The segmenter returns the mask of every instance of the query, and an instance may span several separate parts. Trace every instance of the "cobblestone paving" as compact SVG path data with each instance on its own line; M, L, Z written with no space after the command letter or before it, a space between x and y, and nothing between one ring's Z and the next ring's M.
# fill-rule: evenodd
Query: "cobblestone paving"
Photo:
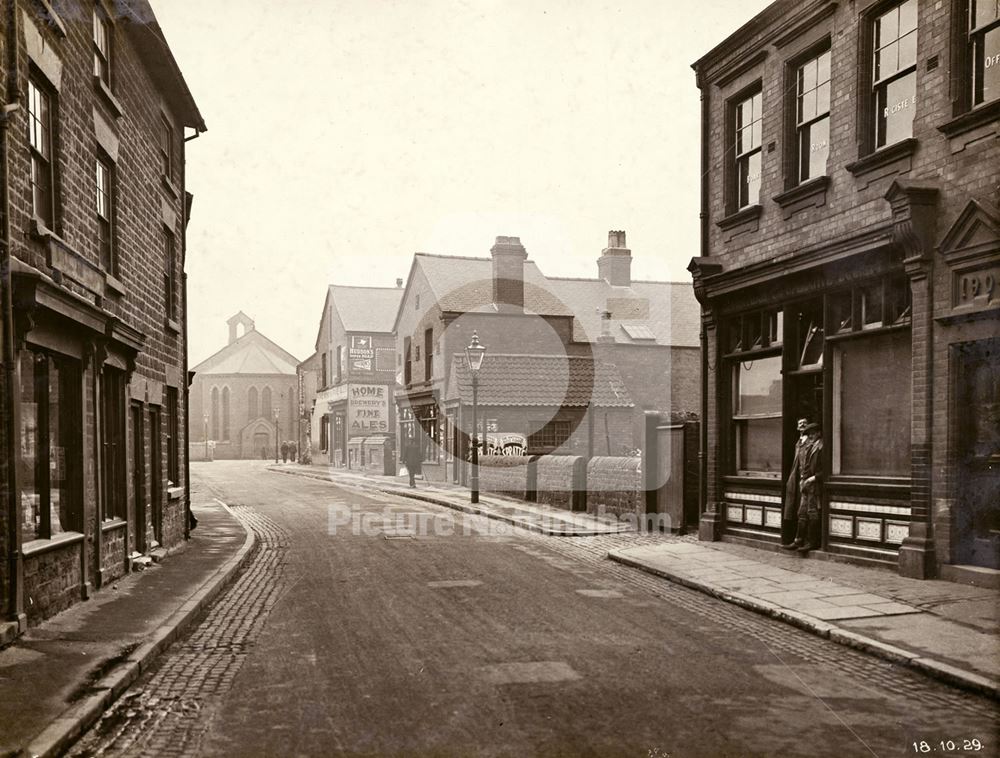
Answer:
M233 506L232 511L257 535L257 543L247 564L234 583L213 605L187 636L172 645L156 666L133 685L71 751L71 756L188 756L197 754L200 740L210 727L214 709L224 696L253 647L270 612L289 583L286 568L287 536L274 522L245 506Z

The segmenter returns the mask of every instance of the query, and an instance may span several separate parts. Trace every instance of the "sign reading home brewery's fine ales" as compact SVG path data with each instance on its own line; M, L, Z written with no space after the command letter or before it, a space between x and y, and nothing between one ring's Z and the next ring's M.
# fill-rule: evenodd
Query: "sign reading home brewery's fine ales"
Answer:
M389 433L389 392L386 385L351 384L348 394L348 420L350 436L360 436L377 433L385 434Z

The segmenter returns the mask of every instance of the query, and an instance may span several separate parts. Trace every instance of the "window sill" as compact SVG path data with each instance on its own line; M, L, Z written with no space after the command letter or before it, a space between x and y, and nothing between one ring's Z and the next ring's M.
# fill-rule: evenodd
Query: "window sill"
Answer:
M179 198L180 192L179 188L177 185L171 178L165 175L161 175L161 183L165 190L175 199Z
M105 282L108 290L119 296L125 295L126 291L124 283L110 274L106 273L105 278Z
M786 219L802 210L813 207L819 207L825 204L827 190L830 183L830 178L827 174L806 181L773 197L773 201L782 208Z
M996 120L1000 119L1000 100L996 100L987 104L981 105L960 115L945 123L938 126L938 130L950 138L959 136L978 127Z
M101 525L101 531L106 532L113 531L127 526L127 521L120 518L111 518L103 521Z
M36 539L26 542L22 546L22 553L26 558L29 557L75 544L83 541L84 535L78 532L65 532L54 536L50 538L44 538Z
M98 297L104 297L107 275L103 270L88 260L45 225L44 221L36 216L32 219L30 234L32 238L45 244L47 248L46 262L53 272L53 279L60 285L64 276L76 282Z
M173 319L166 319L166 328L176 334L179 334L181 330L179 322Z
M184 488L179 486L173 487L167 487L167 496L168 500L180 500L182 497L184 492Z
M723 233L723 242L728 243L741 234L757 232L759 228L759 220L764 208L758 203L747 207L716 222L716 224Z
M116 119L121 118L124 114L124 109L109 87L100 77L95 75L93 78L95 90L97 91Z
M894 163L909 159L915 153L918 143L917 139L911 137L886 147L880 149L844 167L855 177L864 176L878 169L890 166ZM898 169L895 171L909 170L908 164L905 169Z

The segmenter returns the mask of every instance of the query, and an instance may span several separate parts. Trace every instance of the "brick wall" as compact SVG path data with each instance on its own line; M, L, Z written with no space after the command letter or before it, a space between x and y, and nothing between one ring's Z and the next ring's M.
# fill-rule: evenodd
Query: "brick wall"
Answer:
M481 491L518 498L525 499L529 490L529 464L530 458L526 456L481 456L479 460L479 485Z
M599 456L591 459L587 465L587 512L593 514L640 515L645 513L645 495L641 467L641 459L637 457L615 457Z
M130 396L141 403L146 424L151 410L161 409L166 386L178 389L179 451L186 447L184 303L183 283L186 211L183 128L201 120L182 98L165 90L162 77L172 76L160 60L155 76L132 40L124 21L116 19L112 30L112 95L108 98L93 79L92 3L74 0L59 3L51 17L40 4L26 0L16 1L15 71L21 107L10 114L8 151L11 255L49 278L47 286L60 287L77 295L80 308L100 320L112 314L118 333L107 342L110 363L132 369ZM124 571L125 529L106 540L92 533L98 521L94 383L99 366L90 361L81 376L83 450L77 450L83 474L82 513L83 542L55 547L25 559L24 607L34 620L52 615L81 597L83 550L89 575L104 566L119 574ZM29 70L40 72L50 88L55 182L54 220L41 229L33 221L27 99ZM82 321L74 327L55 325L54 316L41 306L26 340L77 359L88 353L91 338L102 347L107 333ZM101 150L114 167L113 196L113 236L117 270L103 270L95 196L95 165ZM164 480L162 507L165 543L171 547L182 540L186 499L168 499ZM168 315L165 281L169 259L164 242L166 232L173 236L177 311ZM129 514L134 518L132 421L126 414L127 482ZM172 128L170 177L164 178L159 147L163 121ZM166 417L161 417L160 470L166 475ZM2 588L5 605L12 603L6 581ZM0 545L7 551L8 529L3 529ZM147 530L148 526L130 524L133 543L136 529ZM3 26L5 43L15 30ZM145 442L145 462L150 463L149 441ZM148 471L145 477L147 500L151 489ZM133 341L142 345L132 359ZM103 547L99 567L96 546ZM186 478L180 453L181 479Z
M81 599L81 542L73 545L26 557L24 563L24 580L26 589L25 608L29 621L38 621L67 608Z
M573 510L585 508L586 486L586 459L579 456L557 455L539 456L534 464L535 468L535 483L536 501L540 503Z

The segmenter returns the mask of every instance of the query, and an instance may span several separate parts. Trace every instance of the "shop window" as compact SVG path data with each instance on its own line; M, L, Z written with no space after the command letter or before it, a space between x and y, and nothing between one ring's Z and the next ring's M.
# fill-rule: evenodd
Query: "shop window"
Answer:
M733 107L733 130L732 137L735 161L734 170L734 212L759 203L759 196L762 174L762 156L761 151L762 129L762 94L759 90L736 102Z
M968 16L969 28L968 40L971 89L971 100L974 107L1000 98L1000 3L995 0L969 0Z
M828 298L828 324L831 335L840 335L860 330L871 330L906 325L910 320L910 288L906 277L891 277L867 282L845 291L831 294Z
M831 53L828 49L798 66L796 73L796 132L798 148L797 181L802 182L825 174L829 152L830 128L830 83Z
M916 103L917 7L917 0L907 0L877 15L873 21L872 64L872 94L874 110L874 146L877 149L913 136L913 122Z
M75 362L45 353L25 350L21 358L21 430L19 474L22 510L22 540L47 539L64 532L81 530L82 473L82 422L79 367Z
M735 466L738 473L779 477L781 470L782 394L781 355L776 355L749 361L735 361L732 368L733 396L733 423L735 450Z
M880 334L839 341L833 347L833 471L837 474L869 476L910 476L911 372L911 338L908 331L893 331Z
M852 291L849 290L845 292L835 293L829 296L829 310L830 314L829 319L830 328L833 333L850 332L853 328L853 300Z
M124 371L105 365L102 374L101 388L102 400L102 443L103 451L102 470L102 480L104 491L104 519L127 519L127 507L126 436L126 384Z
M780 345L783 338L783 315L780 309L773 308L762 310L752 311L733 318L729 322L726 333L725 353L735 353L763 349Z
M823 365L823 355L825 344L825 332L823 318L823 311L821 302L817 301L802 305L798 310L797 336L797 368L801 370L820 369Z

